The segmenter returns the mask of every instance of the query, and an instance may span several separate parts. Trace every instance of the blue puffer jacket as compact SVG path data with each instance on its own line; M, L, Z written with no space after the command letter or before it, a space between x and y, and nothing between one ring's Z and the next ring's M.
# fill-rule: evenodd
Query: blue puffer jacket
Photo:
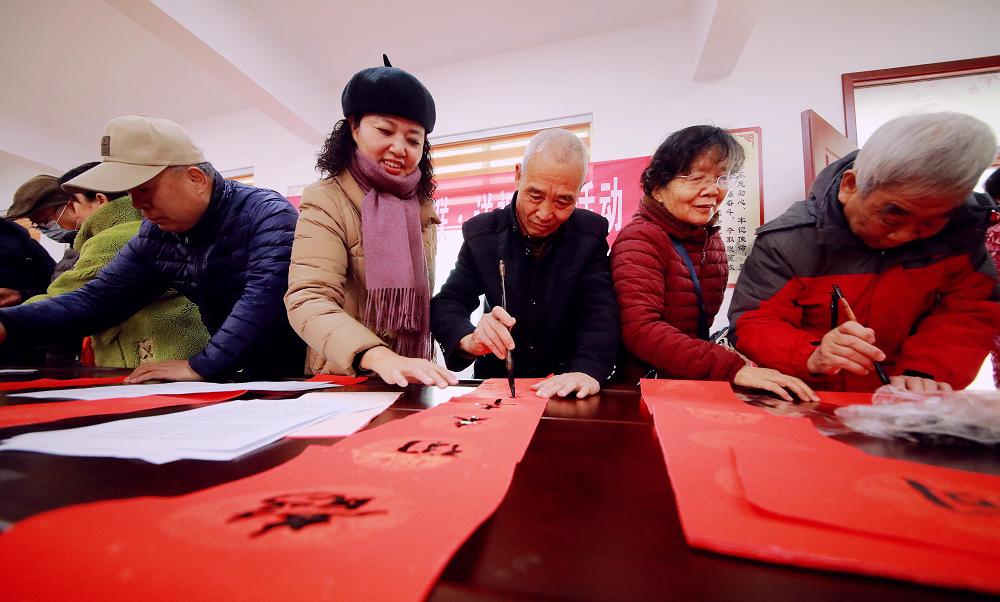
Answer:
M305 345L289 326L283 303L297 212L280 194L216 177L208 210L191 230L178 234L163 231L150 222L144 222L137 235L91 282L76 291L40 303L0 310L0 321L7 330L9 345L34 346L99 332L117 324L151 302L169 288L176 289L198 306L211 339L205 349L190 359L191 368L208 380L237 376L252 378L302 375L304 366Z

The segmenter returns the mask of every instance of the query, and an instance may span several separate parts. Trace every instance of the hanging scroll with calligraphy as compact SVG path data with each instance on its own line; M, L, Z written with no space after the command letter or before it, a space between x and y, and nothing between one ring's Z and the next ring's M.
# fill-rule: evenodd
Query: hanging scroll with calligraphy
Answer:
M734 176L733 182L721 208L720 226L722 239L726 247L729 264L729 283L734 284L750 251L753 241L755 231L763 223L763 195L760 128L744 128L728 130L742 146L746 157L743 167Z

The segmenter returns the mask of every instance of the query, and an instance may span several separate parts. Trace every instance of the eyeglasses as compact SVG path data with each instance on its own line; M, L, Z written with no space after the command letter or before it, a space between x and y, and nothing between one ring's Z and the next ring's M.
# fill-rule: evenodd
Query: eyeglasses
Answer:
M697 175L677 175L676 177L684 180L690 184L700 189L707 187L714 182L719 189L728 189L730 185L731 176L727 175L719 176L717 179L707 175L695 176Z

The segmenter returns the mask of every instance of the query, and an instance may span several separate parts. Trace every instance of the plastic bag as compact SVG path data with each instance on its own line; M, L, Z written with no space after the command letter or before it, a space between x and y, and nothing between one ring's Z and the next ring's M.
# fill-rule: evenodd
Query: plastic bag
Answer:
M851 405L836 409L835 413L845 425L855 431L882 438L899 438L913 441L953 437L989 444L1000 444L1000 392L966 391L920 393L886 385L874 392L872 405Z

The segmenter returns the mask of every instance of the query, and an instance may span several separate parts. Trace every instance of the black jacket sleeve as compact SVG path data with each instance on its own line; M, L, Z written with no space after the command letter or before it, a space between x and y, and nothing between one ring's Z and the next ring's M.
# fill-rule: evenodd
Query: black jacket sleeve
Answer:
M41 245L28 235L26 239L23 260L26 272L22 286L19 290L23 302L36 295L45 293L52 278L55 261Z
M88 283L75 291L39 302L0 310L0 321L6 329L8 345L34 347L74 340L105 330L121 322L162 294L167 287L144 255L144 247L141 239L137 236Z
M15 223L4 219L0 219L0 288L10 289L19 292L22 302L38 294L44 293L52 279L52 274L55 262L45 249L31 237L26 229Z
M568 371L585 373L603 383L612 373L619 346L620 334L620 319L619 308L611 277L607 241L603 238L600 245L596 245L587 262L577 286L575 297L579 315L577 348L568 365Z
M473 253L467 238L461 247L455 267L440 291L431 301L431 328L433 336L440 344L447 367L452 370L459 371L469 366L476 359L462 352L458 345L461 339L475 330L475 326L470 322L470 315L479 303L479 299L485 292L477 272Z

